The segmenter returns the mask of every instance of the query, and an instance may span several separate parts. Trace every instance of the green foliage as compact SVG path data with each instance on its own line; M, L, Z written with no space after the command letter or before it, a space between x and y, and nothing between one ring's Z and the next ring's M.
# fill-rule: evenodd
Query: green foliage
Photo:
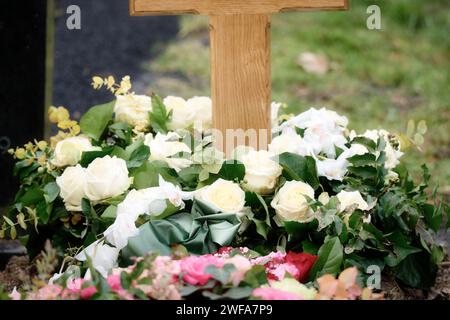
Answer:
M279 156L279 163L283 168L283 175L286 179L290 180L294 180L306 182L310 185L316 190L320 185L317 173L316 163L313 157L307 156L305 157L298 155L290 153L284 153Z
M152 111L150 114L150 122L153 129L157 132L164 133L168 132L167 124L171 117L171 113L167 111L166 107L161 99L158 95L154 94L152 96Z
M310 279L312 280L324 274L337 274L341 270L341 266L343 262L344 253L343 252L343 247L338 237L334 237L327 240L320 248L318 252L318 258L310 272Z
M112 118L114 107L116 100L106 104L95 106L89 109L83 116L80 121L80 125L82 132L93 139L98 141L101 137L105 131L108 125Z

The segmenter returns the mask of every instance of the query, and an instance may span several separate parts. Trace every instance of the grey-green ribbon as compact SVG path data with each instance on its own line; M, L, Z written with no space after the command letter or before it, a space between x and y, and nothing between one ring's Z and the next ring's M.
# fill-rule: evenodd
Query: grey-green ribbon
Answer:
M241 224L236 214L222 213L217 213L202 203L195 201L193 205L191 213L181 213L173 215L163 220L152 220L143 225L139 229L139 234L129 240L127 247L123 249L122 254L124 258L130 258L134 256L140 257L150 252L154 252L164 255L170 255L171 251L171 246L175 244L180 244L186 247L189 252L195 254L206 254L216 252L220 247L229 245L235 236Z

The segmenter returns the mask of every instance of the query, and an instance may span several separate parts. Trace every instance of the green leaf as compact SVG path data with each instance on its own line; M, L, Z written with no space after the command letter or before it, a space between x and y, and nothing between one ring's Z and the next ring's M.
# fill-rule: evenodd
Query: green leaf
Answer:
M84 114L80 121L80 125L82 132L90 137L95 140L100 140L100 139L108 125L108 124L112 119L114 107L116 101L115 100L106 104L98 105L91 108Z
M437 208L434 206L430 204L423 204L422 209L425 220L428 226L428 227L437 232L440 228L443 222L443 217L441 213L441 208Z
M329 239L323 244L319 250L318 254L318 258L310 272L310 279L311 281L324 274L336 274L340 271L343 260L343 247L338 237L334 237Z
M170 169L165 163L158 161L149 161L144 163L141 167L135 170L132 174L134 178L134 188L139 189L137 190L153 187L159 186L159 176L161 175L166 181L171 182L178 185L178 181L172 174L172 173L176 174L173 169Z
M49 220L51 212L52 206L47 204L46 201L42 201L38 203L36 207L37 215L38 216L41 223L43 224L47 224Z
M248 287L234 287L225 292L222 296L222 298L226 298L234 300L240 300L246 298L247 298L252 295L253 289L254 288Z
M430 263L430 256L427 252L423 251L422 252L413 254L407 257L394 269L394 273L397 278L407 285L414 288L427 289L434 285L436 277L437 270L437 266Z
M54 202L54 201L58 196L60 192L60 189L56 182L51 182L46 185L45 184L44 191L45 195L44 196L47 202L50 203Z
M129 169L133 168L137 168L141 166L145 163L144 162L148 161L150 155L150 151L149 147L145 145L141 145L131 153L129 161L127 161L127 166Z
M164 133L164 134L168 132L167 124L170 119L170 114L168 114L166 107L161 99L158 95L154 94L152 96L152 111L150 114L150 122L152 127L154 131Z
M265 221L259 220L254 218L250 219L255 223L257 233L262 236L265 240L267 240L268 230L269 232L269 227Z
M17 236L17 231L15 226L11 226L10 231L10 236L11 240L15 240Z
M290 153L284 153L278 156L279 163L283 168L283 175L289 180L293 180L302 181L308 183L313 189L317 189L320 184L317 172L316 162L313 157L308 156L304 157L296 154Z
M95 160L97 158L102 158L106 156L111 155L115 149L114 147L107 147L102 150L96 151L91 151L83 152L82 155L80 162L80 165L85 168L89 166L89 164Z
M376 165L376 156L372 154L368 153L361 155L357 155L353 156L348 159L347 159L352 165L356 167L367 166L372 166Z
M304 254L305 253L314 254L312 255L317 255L320 248L321 247L317 244L313 242L308 239L306 239L302 241L302 246Z
M220 178L225 179L223 180L237 181L241 181L244 179L245 175L245 166L240 162L236 160L232 161L225 161L222 166L218 174Z
M23 206L28 206L33 205L39 202L43 199L44 193L39 187L34 187L32 188L27 190L23 196L21 196L18 202L22 202Z
M107 207L101 216L102 219L110 219L112 220L116 218L117 214L117 206L111 205Z
M11 226L11 227L15 225L14 222L7 217L5 216L3 216L4 221L9 225Z
M236 267L232 264L226 264L221 268L219 268L213 265L211 265L205 268L204 273L210 275L216 280L223 284L227 284L229 282L230 278L232 272L236 270Z
M356 137L352 140L351 144L360 144L366 147L371 152L377 151L376 150L377 148L377 144L371 139L364 137Z

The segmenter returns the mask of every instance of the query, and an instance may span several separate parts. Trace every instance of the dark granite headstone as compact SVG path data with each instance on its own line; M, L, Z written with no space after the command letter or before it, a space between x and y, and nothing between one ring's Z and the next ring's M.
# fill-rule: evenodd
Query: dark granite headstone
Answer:
M28 0L26 1L2 1L0 5L0 131L0 208L6 206L12 198L17 188L17 181L11 175L13 164L11 157L7 152L8 148L23 144L34 138L39 139L43 138L44 120L45 72L46 28L46 1L38 0Z
M147 62L158 53L158 49L165 42L176 36L178 32L178 21L176 17L131 17L129 13L129 0L56 0L55 50L53 105L63 105L71 111L76 119L90 107L97 104L112 100L111 94L105 91L95 91L89 86L93 75L107 76L111 74L118 78L129 74L135 80L139 79L141 75L149 73L143 68L143 64ZM67 13L67 9L73 5L78 6L81 16L80 29L68 29L67 20L72 15Z

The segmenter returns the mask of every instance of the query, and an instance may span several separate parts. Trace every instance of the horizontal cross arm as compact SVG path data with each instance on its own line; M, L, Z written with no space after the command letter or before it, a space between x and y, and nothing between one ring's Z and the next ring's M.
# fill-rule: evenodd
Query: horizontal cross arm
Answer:
M289 11L314 10L343 10L348 8L348 0L130 0L130 10L132 15L165 15L188 14L216 15L237 14L265 14Z

